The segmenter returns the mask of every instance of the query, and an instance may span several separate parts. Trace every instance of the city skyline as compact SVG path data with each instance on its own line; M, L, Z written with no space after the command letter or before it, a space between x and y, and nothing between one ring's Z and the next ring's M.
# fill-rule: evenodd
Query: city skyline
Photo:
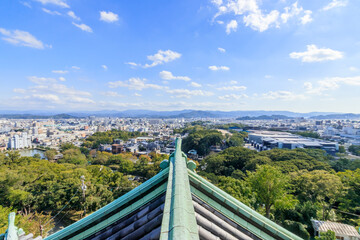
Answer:
M143 109L164 111L188 109L234 111L239 110L284 110L298 112L347 112L360 113L360 108L355 105L359 99L360 81L359 48L360 44L358 28L360 4L350 0L292 1L288 0L270 1L243 0L159 1L155 3L132 1L37 0L5 1L0 11L0 35L1 71L0 110L44 110L61 112L109 110Z

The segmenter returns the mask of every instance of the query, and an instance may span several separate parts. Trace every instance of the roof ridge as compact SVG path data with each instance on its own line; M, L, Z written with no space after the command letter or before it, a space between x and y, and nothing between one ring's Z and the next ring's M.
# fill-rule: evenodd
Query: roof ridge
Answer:
M176 143L175 152L169 156L169 173L163 218L162 222L160 239L164 240L167 239L199 239L198 226L196 220L194 208L192 201L192 197L190 189L190 184L189 180L186 155L181 150L181 138L177 138Z

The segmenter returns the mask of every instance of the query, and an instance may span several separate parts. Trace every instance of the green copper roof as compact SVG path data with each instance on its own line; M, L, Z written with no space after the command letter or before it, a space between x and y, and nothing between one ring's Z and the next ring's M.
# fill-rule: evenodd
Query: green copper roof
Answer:
M170 239L199 239L199 236L191 194L188 174L187 165L187 157L181 150L181 140L179 137L176 141L176 151L170 156L169 169L168 185L166 194L165 205L160 238L161 240Z
M47 240L72 239L83 239L110 225L117 220L127 215L141 206L147 203L161 194L165 192L167 183L162 183L168 176L168 169L165 169L149 180L102 208L88 216L69 226L45 238ZM122 209L119 212L104 220L100 219L116 209ZM99 223L89 228L87 226L91 225L95 222L99 222ZM85 228L87 229L79 233L78 233L81 228ZM140 198L141 197L138 201L134 201L134 199ZM153 190L149 192L150 188ZM124 209L123 206L127 206Z
M262 239L270 240L273 239L300 240L302 239L289 231L270 220L244 204L206 180L197 174L189 170L188 172L192 186L191 190L193 194L201 199L205 202L228 218L232 220L248 231Z

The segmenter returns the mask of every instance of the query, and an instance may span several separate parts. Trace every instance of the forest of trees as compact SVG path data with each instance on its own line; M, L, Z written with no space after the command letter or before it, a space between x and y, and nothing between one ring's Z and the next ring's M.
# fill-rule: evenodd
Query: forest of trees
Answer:
M351 145L348 149L353 155L360 156L360 146L355 145Z
M57 223L61 222L67 225L84 217L84 208L88 214L104 206L158 173L160 169L158 164L169 156L152 153L147 156L142 156L138 158L132 154L128 153L114 155L110 153L93 150L90 151L86 148L79 148L71 144L65 144L60 147L63 158L56 162L51 159L57 151L49 150L45 153L49 160L32 157L21 157L17 151L11 151L0 153L0 233L4 233L7 227L8 214L13 211L17 212L16 225L22 228L28 233L40 234L40 224L44 227L44 236ZM81 183L81 176L85 176L85 183L87 187L85 202L80 189ZM139 181L129 181L130 177L138 176ZM56 218L52 219L65 205L66 207Z
M321 150L313 150L297 149L293 150L275 149L268 151L258 152L241 147L231 147L219 153L210 155L201 162L199 169L203 169L198 173L244 203L303 238L308 239L313 236L311 218L322 220L328 220L346 223L355 226L360 226L360 206L359 202L360 196L360 160L344 163L344 159L336 160Z
M210 152L210 147L214 145L215 146L219 146L223 148L231 147L236 146L242 146L244 143L244 138L248 134L245 132L240 132L229 130L230 134L226 134L224 135L214 128L224 129L228 129L234 125L227 124L229 125L218 125L214 126L206 127L200 125L190 126L185 128L178 132L182 134L188 134L188 136L182 140L182 149L186 154L190 150L195 149L200 156L207 156Z

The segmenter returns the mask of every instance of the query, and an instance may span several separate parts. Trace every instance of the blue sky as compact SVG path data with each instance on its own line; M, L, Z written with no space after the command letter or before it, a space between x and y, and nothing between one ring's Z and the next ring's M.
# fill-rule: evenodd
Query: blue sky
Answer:
M196 109L205 110L287 110L299 112L322 111L360 113L359 103L360 99L360 2L356 0L319 0L315 1L301 0L184 0L180 1L166 0L149 1L126 0L5 0L0 3L0 110L45 110L70 111L143 109L162 110Z

